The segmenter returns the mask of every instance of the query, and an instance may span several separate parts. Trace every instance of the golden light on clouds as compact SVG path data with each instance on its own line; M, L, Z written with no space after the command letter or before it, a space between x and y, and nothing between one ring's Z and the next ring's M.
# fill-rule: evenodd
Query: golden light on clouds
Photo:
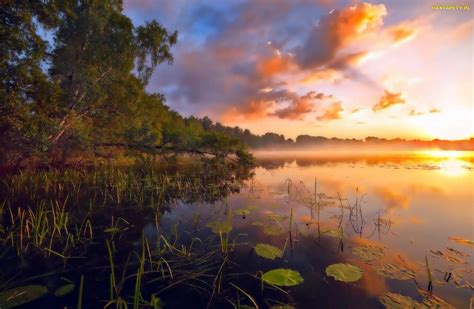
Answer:
M301 134L332 137L359 138L378 136L383 138L434 139L464 139L474 135L472 80L472 42L474 23L467 12L432 11L429 0L418 2L409 9L395 0L379 3L344 1L322 7L313 1L308 6L315 6L313 14L302 14L298 2L283 2L273 7L277 17L262 12L258 6L249 5L241 13L236 12L235 20L224 23L208 39L200 56L189 47L180 58L183 73L174 87L179 104L186 104L199 111L198 116L206 115L227 125L247 128L258 134L273 132L293 138ZM331 99L304 98L310 92L332 95ZM167 84L166 74L161 81Z

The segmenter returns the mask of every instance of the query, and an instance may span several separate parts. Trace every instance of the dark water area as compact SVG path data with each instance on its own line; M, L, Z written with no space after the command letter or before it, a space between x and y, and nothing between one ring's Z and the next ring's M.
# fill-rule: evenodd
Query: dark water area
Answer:
M19 308L207 308L284 308L397 308L413 307L426 308L469 308L473 289L473 244L474 167L471 153L440 152L422 156L325 156L257 156L257 167L247 170L217 165L189 165L171 170L155 170L146 168L102 168L86 171L46 172L3 176L0 188L0 304L7 308L24 295L32 299L22 303ZM289 269L300 275L293 282L283 274L280 281L264 280L266 273L276 269ZM339 276L328 270L329 265L346 263L355 274L339 269ZM58 288L69 285L70 292L58 296Z

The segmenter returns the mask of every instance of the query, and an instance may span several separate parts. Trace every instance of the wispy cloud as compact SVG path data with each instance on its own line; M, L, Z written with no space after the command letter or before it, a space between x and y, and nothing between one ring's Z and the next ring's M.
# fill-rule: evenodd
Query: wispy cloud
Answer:
M376 105L373 106L373 111L377 112L388 108L394 105L400 104L404 104L406 102L405 101L402 97L402 93L392 93L388 90L384 90L384 94Z

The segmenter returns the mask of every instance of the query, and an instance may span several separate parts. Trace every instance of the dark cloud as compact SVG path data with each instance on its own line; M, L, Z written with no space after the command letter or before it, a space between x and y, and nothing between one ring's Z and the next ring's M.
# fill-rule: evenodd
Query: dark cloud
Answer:
M392 93L387 90L384 90L384 94L376 105L373 106L373 111L376 112L386 109L394 105L400 104L404 104L406 102L405 101L402 97L402 93Z
M319 4L312 0L266 0L217 2L211 1L194 2L178 1L162 1L158 7L153 0L141 0L135 3L125 0L125 7L136 16L138 11L145 16L156 16L166 27L179 32L178 44L173 50L176 59L172 66L160 66L150 82L149 91L165 92L168 104L186 115L193 114L200 116L208 115L217 119L233 119L240 113L250 119L257 119L265 115L288 119L303 119L305 115L313 111L313 100L330 98L324 94L308 94L301 96L282 89L282 76L286 74L301 74L306 76L302 82L310 82L316 80L338 81L345 76L340 72L345 71L357 77L350 69L358 65L368 53L364 51L340 54L344 48L366 35L378 30L386 13L384 5L361 3L334 10L329 15L327 6L331 1L323 1ZM340 113L334 111L333 118ZM271 92L261 92L268 88ZM331 117L330 113L322 118Z
M331 95L326 95L323 93L317 93L312 91L300 97L295 93L291 93L288 99L290 99L291 103L289 106L276 110L272 115L277 116L278 118L294 120L299 120L303 119L306 114L311 113L314 108L313 100L320 100L332 97Z
M349 44L363 36L376 30L382 25L382 19L386 14L386 10L384 4L374 5L367 3L360 3L356 5L333 11L332 13L321 18L318 25L314 27L304 45L297 49L296 53L298 61L301 67L306 68L316 68L330 63L335 60L338 52L349 45Z

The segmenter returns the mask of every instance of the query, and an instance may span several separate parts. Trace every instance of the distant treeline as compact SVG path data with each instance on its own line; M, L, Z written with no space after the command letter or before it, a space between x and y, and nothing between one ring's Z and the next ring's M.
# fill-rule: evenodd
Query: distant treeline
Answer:
M376 147L394 149L430 149L453 150L474 150L474 138L463 140L444 140L436 139L428 141L424 140L407 140L399 138L391 139L380 138L372 136L361 139L354 139L329 138L321 136L301 135L297 136L295 140L288 138L281 134L271 133L266 133L262 135L256 135L247 129L243 129L239 127L231 127L225 126L218 122L214 123L207 117L198 120L202 123L203 128L207 130L214 130L239 139L246 144L252 149L291 149L313 147L323 147L327 146L336 147Z

